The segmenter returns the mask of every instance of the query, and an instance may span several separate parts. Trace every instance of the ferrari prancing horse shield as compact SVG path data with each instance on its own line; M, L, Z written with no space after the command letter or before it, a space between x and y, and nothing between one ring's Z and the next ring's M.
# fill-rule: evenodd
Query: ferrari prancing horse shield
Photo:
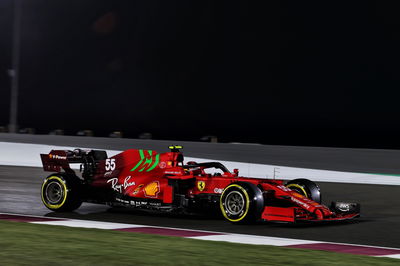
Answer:
M197 183L197 187L199 191L203 191L205 187L205 182L203 181L198 181Z

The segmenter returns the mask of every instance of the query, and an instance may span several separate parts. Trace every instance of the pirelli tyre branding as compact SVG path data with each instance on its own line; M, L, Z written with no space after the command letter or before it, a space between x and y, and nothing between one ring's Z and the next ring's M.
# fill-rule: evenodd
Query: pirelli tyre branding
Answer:
M56 175L49 177L45 179L42 185L42 201L47 208L54 210L61 208L64 204L67 198L67 196L68 190L64 180L60 177Z
M44 205L49 209L53 211L71 211L77 209L82 204L82 200L80 194L80 185L79 181L76 176L71 176L58 174L54 174L47 177L44 181L42 185L41 192L41 198Z
M250 207L250 197L246 189L242 185L236 184L232 184L227 187L223 190L220 200L220 208L224 217L231 222L239 222L245 219L248 215Z

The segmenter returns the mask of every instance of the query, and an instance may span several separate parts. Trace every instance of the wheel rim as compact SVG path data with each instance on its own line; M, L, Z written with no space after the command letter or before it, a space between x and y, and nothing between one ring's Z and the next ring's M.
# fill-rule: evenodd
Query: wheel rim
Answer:
M237 215L242 213L245 207L245 200L243 196L240 192L236 191L232 191L226 196L225 200L225 204L226 210L229 215Z
M59 182L53 181L48 184L45 191L46 198L50 204L56 204L60 202L63 198L64 197L64 193L63 188Z

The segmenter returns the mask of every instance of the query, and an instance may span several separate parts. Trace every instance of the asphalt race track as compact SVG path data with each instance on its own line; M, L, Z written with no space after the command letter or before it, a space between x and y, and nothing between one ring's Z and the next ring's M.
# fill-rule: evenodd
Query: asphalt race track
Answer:
M304 225L296 226L280 224L233 225L223 219L206 217L190 216L181 216L124 210L115 210L103 205L85 204L74 213L52 213L42 205L40 198L40 188L43 177L47 174L39 168L6 166L0 166L0 212L6 212L22 214L39 215L103 221L141 224L215 231L271 236L327 241L400 248L400 242L399 238L400 232L400 219L399 204L400 186L361 185L330 183L319 183L323 194L323 202L328 203L332 200L348 200L361 202L363 217L354 222L347 223L315 225L309 226Z
M234 225L219 218L199 216L180 216L169 214L159 214L123 209L114 209L104 205L84 204L75 213L53 213L44 207L40 199L40 188L43 178L48 174L40 168L8 166L0 166L0 212L59 217L161 226L260 235L367 245L400 248L400 199L400 186L394 186L329 183L320 183L323 199L323 203L328 204L333 200L353 201L361 203L362 217L353 222L305 225L292 225L267 223L251 225ZM244 145L193 143L172 143L168 141L115 140L108 139L104 142L94 139L51 136L46 140L45 135L42 142L38 139L28 139L24 136L14 136L6 134L0 134L0 141L37 143L83 147L94 147L112 149L143 148L165 150L164 146L170 144L181 144L185 146L186 155L193 156L228 160L245 161L232 154L232 150L241 151L240 156L251 155L258 158L254 162L277 164L313 168L348 171L400 173L400 164L396 165L394 155L400 155L400 151L380 150L335 149L296 147L282 147L280 151L278 146ZM349 159L351 154L361 155L349 162L339 156L343 154ZM332 165L325 161L326 157L332 157ZM274 159L269 157L274 154L282 154ZM284 154L288 154L289 161L285 161ZM309 152L303 152L303 157L299 156L301 150ZM317 153L323 154L318 159Z

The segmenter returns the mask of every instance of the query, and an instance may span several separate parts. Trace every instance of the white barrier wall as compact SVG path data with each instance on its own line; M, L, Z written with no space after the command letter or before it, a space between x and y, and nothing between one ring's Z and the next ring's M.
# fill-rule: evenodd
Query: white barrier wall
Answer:
M291 167L263 164L257 164L228 161L219 161L232 171L234 168L238 168L241 176L261 178L274 178L288 180L298 178L306 178L315 181L326 182L349 183L369 184L390 185L400 185L400 176L345 172ZM63 149L72 150L78 147L70 147L35 144L0 142L0 165L42 167L39 153L47 153L53 149ZM200 162L213 161L205 158L201 158L185 157L185 162L192 161ZM108 156L110 157L120 152L116 150L107 150ZM87 147L82 149L89 149Z

